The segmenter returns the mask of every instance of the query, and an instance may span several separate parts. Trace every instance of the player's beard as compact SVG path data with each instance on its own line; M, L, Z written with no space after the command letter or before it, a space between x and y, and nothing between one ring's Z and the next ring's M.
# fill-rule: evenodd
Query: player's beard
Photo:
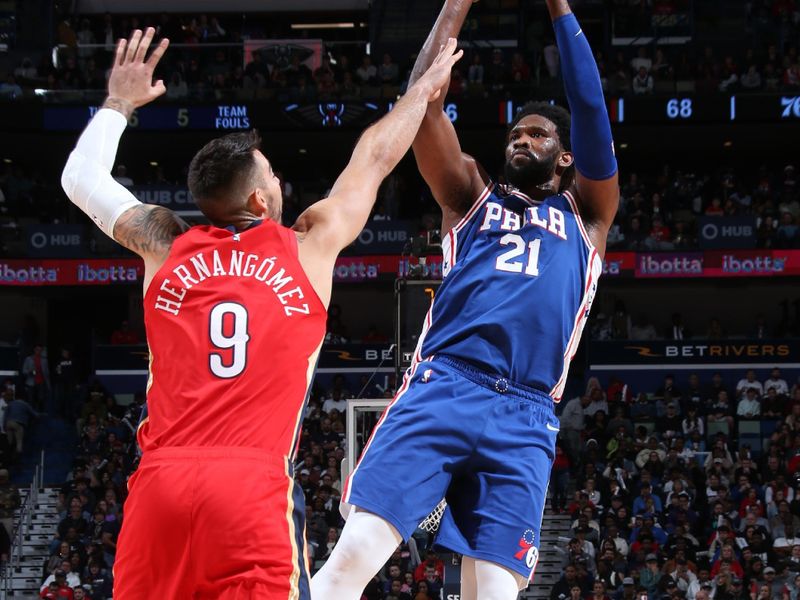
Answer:
M274 202L270 207L270 217L275 223L282 224L282 203L278 202Z
M276 198L272 196L268 196L269 200L268 201L267 217L276 223L281 224L282 220L282 210L283 206L282 197Z
M513 165L513 158L505 162L505 173L506 181L515 188L524 192L533 188L538 188L551 181L554 175L558 157L555 153L542 159L538 158L532 153L527 151L529 159L519 166Z

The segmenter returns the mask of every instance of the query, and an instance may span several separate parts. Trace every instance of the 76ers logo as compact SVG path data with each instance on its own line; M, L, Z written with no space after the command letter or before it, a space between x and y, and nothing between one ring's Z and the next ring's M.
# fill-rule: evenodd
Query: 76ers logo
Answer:
M529 529L524 532L522 537L519 541L520 550L515 554L515 558L519 560L524 560L527 567L532 570L535 568L539 558L539 550L534 546L535 538L535 533Z

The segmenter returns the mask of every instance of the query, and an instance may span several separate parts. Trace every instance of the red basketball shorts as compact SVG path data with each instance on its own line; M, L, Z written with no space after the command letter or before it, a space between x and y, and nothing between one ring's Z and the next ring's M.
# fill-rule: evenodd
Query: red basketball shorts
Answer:
M305 510L302 490L295 485L287 458L271 455L256 449L234 448L164 448L146 452L138 469L128 482L130 494L126 502L114 567L114 600L131 600L159 598L195 600L310 600L307 553L305 547Z

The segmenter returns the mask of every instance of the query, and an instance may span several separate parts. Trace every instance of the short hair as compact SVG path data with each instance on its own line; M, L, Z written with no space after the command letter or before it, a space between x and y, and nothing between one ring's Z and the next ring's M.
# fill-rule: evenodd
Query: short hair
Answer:
M562 148L566 151L571 151L571 114L564 107L546 102L538 101L531 101L524 105L514 118L507 128L506 137L523 118L532 115L539 115L551 121L555 126Z
M190 164L188 176L188 187L199 208L205 213L210 209L210 212L218 214L222 211L211 209L211 205L218 202L235 200L235 196L250 179L256 167L253 152L260 149L261 139L256 129L250 131L230 134L213 140L207 144L195 155Z

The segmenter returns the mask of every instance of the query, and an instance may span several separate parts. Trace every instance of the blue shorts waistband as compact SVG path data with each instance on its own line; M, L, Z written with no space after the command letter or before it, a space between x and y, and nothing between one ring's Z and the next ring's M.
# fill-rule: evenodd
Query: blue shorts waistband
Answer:
M537 403L552 410L554 405L553 399L547 393L529 386L513 381L500 375L487 373L461 360L448 355L437 354L429 360L435 363L439 362L446 365L467 379L498 394L507 395Z

